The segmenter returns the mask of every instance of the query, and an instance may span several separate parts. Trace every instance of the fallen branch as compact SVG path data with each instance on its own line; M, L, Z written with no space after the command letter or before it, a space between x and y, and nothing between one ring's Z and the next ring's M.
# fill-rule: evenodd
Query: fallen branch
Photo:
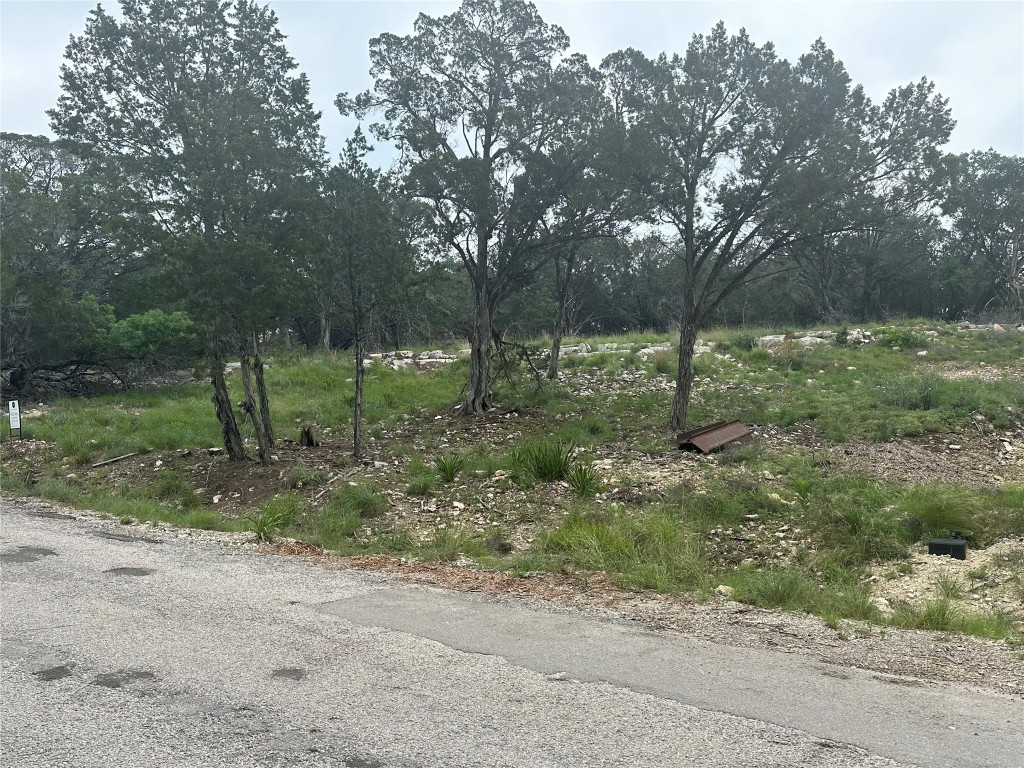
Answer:
M96 468L115 463L135 456L139 454L139 452L134 452L116 457L93 464L91 468Z

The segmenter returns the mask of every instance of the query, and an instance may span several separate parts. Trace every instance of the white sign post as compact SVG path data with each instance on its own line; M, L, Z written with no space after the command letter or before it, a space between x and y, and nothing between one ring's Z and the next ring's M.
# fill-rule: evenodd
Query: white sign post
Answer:
M18 429L20 439L22 430L21 425L21 419L19 401L15 400L13 401L9 401L9 421L11 434L13 438L13 430Z

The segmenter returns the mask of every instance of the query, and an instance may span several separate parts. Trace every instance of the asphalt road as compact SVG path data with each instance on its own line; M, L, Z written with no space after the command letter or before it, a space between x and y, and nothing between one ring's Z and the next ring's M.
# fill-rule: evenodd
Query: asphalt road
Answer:
M0 529L2 581L2 705L0 763L8 768L61 766L117 768L132 766L332 766L367 768L662 766L1013 766L1024 766L1024 701L944 684L902 684L868 671L827 665L801 655L733 648L535 604L401 585L379 574L328 568L302 560L240 551L164 530L145 533L105 521L46 517L4 501Z

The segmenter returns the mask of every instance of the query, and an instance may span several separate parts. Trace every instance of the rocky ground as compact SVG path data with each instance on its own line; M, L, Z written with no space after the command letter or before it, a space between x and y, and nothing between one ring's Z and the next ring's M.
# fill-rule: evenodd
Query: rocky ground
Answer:
M383 430L369 442L366 462L353 464L341 437L324 430L322 446L311 448L280 440L272 467L229 462L216 451L203 448L142 454L99 467L75 467L66 459L61 473L68 484L131 488L153 483L163 471L180 474L208 506L229 517L248 514L284 489L302 493L313 505L345 483L372 483L387 496L388 511L357 534L367 540L390 527L425 541L441 530L465 530L497 540L513 551L528 550L540 527L553 527L571 510L575 498L564 481L527 488L512 482L506 469L475 469L421 497L409 489L409 468L417 459L429 464L437 455L472 451L483 445L489 455L503 455L525 436L577 416L512 410L467 420L453 413L415 415ZM703 637L740 644L790 646L811 650L825 660L854 664L889 674L956 680L1024 693L1024 673L1018 653L1001 642L874 627L847 621L834 629L814 618L759 610L721 598L709 603L614 588L607 576L561 573L518 578L478 569L468 557L447 565L412 563L385 557L339 559L296 542L280 542L272 550L323 559L328 566L385 569L406 578L456 588L562 601L588 610L607 611ZM774 454L796 449L812 453L825 474L855 474L895 483L944 483L991 487L1024 480L1024 428L1019 421L1000 429L979 417L955 434L932 434L877 443L830 443L808 422L787 429L757 424L744 444ZM792 505L791 480L729 460L729 453L705 456L678 451L663 429L634 424L628 413L612 417L610 427L623 439L589 448L589 455L605 486L594 502L630 510L667 497L682 484L694 492L720 473L742 476ZM868 577L881 609L943 597L966 609L996 610L1024 618L1024 539L1012 539L969 554L965 562L915 553L906 568L878 567ZM784 565L793 549L803 544L800 530L752 518L737 528L710 532L709 553L722 562ZM610 372L582 365L564 367L562 381L574 398L667 397L674 387L672 376L628 368ZM0 446L4 470L31 484L54 461L52 445L26 439ZM926 369L944 377L993 379L1024 376L1024 360L1001 365L960 361L923 364ZM443 352L382 356L388 365L429 369L451 361ZM228 546L255 546L252 535L162 530L165 535L210 536ZM759 342L768 351L790 342L806 346L833 343L831 337L805 335ZM736 386L730 380L700 379L697 394ZM569 357L618 351L615 344L566 350ZM662 343L631 350L647 360L670 347ZM870 332L852 330L853 343L873 344ZM720 354L713 343L704 342L701 354ZM306 476L292 471L301 464Z

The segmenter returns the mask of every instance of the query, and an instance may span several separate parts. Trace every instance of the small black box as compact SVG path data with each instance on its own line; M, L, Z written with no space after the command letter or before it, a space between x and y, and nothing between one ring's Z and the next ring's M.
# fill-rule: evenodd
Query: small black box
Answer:
M967 550L967 541L960 539L950 539L939 538L929 540L928 545L928 555L947 555L955 559L966 560Z

